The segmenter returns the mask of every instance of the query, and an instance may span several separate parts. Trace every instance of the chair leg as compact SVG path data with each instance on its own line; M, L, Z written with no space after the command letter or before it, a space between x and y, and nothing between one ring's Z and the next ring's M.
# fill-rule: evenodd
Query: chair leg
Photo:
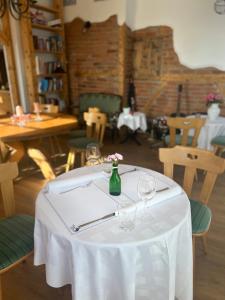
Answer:
M70 150L68 156L66 167L65 173L66 172L67 172L73 168L74 168L75 158L75 150L71 149Z
M54 141L57 149L57 152L60 154L58 155L63 155L64 154L62 150L62 149L58 136L53 136Z
M208 253L207 248L207 244L206 235L204 235L203 237L202 235L203 247L205 255L207 255L207 251Z
M0 300L3 300L2 292L2 288L1 275L0 276Z

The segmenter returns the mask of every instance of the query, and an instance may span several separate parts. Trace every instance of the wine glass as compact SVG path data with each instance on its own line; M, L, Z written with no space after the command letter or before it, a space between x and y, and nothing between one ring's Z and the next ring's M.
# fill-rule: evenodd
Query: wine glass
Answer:
M125 231L131 231L135 228L136 222L136 205L133 203L128 199L123 199L123 200L118 202L118 212L119 228Z
M87 163L85 163L89 166L91 166L99 164L99 160L101 155L100 150L98 144L94 143L91 143L86 146L86 157Z
M112 160L111 162L108 158L108 156L104 156L101 158L102 168L102 169L105 175L107 176L111 176L112 168Z
M138 196L144 204L144 208L145 210L148 206L148 204L149 200L153 198L156 192L156 183L155 178L151 175L147 174L143 174L139 179L137 187Z

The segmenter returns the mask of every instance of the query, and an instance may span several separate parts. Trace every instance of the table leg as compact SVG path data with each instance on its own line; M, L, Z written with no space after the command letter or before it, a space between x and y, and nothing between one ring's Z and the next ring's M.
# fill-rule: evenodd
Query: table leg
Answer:
M141 145L140 141L137 139L137 132L138 134L137 130L133 131L129 129L128 130L126 137L120 142L122 144L126 142L130 139L134 140L135 141L137 145Z

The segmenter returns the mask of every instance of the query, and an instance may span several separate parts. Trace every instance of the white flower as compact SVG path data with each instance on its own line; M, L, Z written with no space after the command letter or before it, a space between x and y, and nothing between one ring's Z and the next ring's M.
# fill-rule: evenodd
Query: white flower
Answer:
M113 160L114 162L119 160L123 160L123 156L121 154L117 153L113 154L112 154L107 157L107 160L112 162Z

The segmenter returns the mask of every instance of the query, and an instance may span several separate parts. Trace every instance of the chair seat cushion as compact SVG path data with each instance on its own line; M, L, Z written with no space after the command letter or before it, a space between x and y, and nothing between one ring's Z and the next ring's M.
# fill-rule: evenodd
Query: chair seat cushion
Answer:
M224 146L225 148L225 136L217 136L213 138L211 142L211 144L216 144L217 145Z
M86 146L90 143L94 143L98 144L98 142L93 138L82 137L78 138L70 139L68 142L69 147L73 148L82 149L86 149Z
M177 134L176 133L175 140L176 145L180 145L181 143L181 137L183 137L179 134ZM187 145L189 146L193 145L192 144L193 137L192 136L188 136L188 141ZM165 136L165 141L166 145L169 145L170 141L170 136L168 135Z
M85 137L86 135L86 130L84 129L77 129L79 130L74 130L69 133L69 137L72 138L76 138Z
M190 199L191 208L192 226L192 233L195 234L199 234L208 231L209 226L210 226L211 219L212 213L211 215L211 210L205 205L198 201L197 201Z
M0 270L1 270L9 266L33 250L34 244L33 234L34 230L34 219L32 216L24 215L18 215L11 217L5 218L0 220Z

